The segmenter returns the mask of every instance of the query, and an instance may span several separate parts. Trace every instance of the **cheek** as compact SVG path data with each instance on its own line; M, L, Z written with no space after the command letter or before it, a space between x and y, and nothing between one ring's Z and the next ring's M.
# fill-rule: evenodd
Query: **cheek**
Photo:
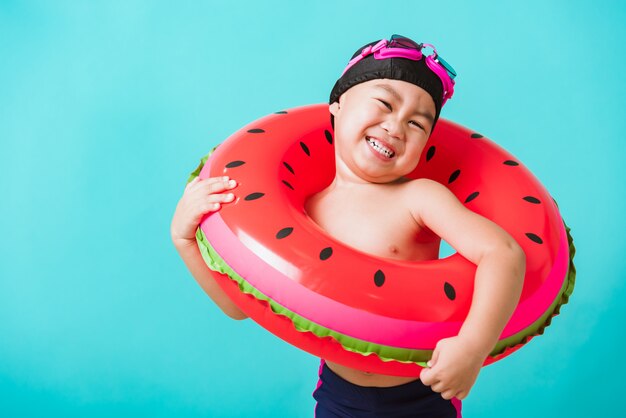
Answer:
M335 154L345 161L350 160L357 154L358 144L358 138L354 132L343 131L342 136L338 138L335 142Z
M408 153L410 153L413 158L419 158L419 157L422 153L425 147L426 143L426 139L421 139L412 143L411 144L409 149L407 149Z
M378 121L383 113L379 105L374 102L370 100L364 104L361 108L361 116L363 120L372 123Z
M347 138L355 139L355 136L360 138L365 130L381 122L381 112L373 103L364 102L360 105L353 104L350 107L346 105L341 121L339 123L337 117L335 120L335 129L336 135L341 135Z
M379 107L375 101L371 99L367 98L360 98L358 101L356 100L350 103L350 116L351 120L363 122L370 121L378 117L378 116L381 111Z

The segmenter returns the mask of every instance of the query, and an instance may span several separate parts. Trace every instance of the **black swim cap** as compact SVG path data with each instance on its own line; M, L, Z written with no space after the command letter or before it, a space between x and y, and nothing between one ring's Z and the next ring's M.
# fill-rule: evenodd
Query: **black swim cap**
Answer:
M440 113L443 99L443 85L438 76L426 66L425 57L417 61L404 58L375 59L372 53L348 69L336 82L331 92L329 102L331 104L339 100L340 96L351 87L364 82L375 79L390 79L399 80L411 83L423 89L430 94L434 102L436 112L433 124L433 130ZM364 48L377 44L379 40L365 45L357 50L352 57L359 56Z

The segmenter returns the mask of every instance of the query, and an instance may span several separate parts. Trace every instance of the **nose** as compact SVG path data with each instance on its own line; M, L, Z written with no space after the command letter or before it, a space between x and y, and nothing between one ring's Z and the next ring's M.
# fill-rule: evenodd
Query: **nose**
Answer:
M392 137L400 139L403 139L404 132L404 128L402 122L396 117L390 115L382 122L381 127Z

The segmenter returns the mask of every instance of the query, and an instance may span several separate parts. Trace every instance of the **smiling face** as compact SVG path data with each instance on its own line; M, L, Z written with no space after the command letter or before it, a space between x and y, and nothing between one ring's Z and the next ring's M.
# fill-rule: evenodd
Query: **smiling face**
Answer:
M358 179L371 183L387 183L396 180L412 171L416 166L432 129L435 112L435 105L431 96L423 89L415 85L404 81L387 79L376 79L358 84L341 95L338 102L331 104L330 111L334 117L335 139L335 149L337 165L337 175L347 178Z

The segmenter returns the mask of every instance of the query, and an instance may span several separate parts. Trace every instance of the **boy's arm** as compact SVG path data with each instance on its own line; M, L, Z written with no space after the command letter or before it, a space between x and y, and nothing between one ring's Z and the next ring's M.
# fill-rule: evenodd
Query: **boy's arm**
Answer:
M195 240L192 242L175 242L175 247L192 275L205 292L213 301L225 314L234 319L241 320L247 317L230 299L213 278L210 270L204 261Z
M197 178L188 184L183 195L178 204L171 225L171 236L176 249L194 278L211 299L231 318L241 320L247 317L230 299L215 281L210 270L203 259L196 241L195 234L201 218L207 213L219 210L221 204L234 201L234 195L222 193L237 186L236 182L227 178L211 178L203 180Z
M477 266L471 308L457 337L441 340L437 345L428 369L424 369L421 376L422 381L447 399L453 397L464 398L473 384L485 359L495 346L501 333L518 303L522 288L525 269L525 256L523 251L512 237L493 222L465 208L448 189L438 183L428 180L419 180L410 186L418 189L408 193L414 201L410 202L414 218L421 227L426 226L447 242L462 255Z

